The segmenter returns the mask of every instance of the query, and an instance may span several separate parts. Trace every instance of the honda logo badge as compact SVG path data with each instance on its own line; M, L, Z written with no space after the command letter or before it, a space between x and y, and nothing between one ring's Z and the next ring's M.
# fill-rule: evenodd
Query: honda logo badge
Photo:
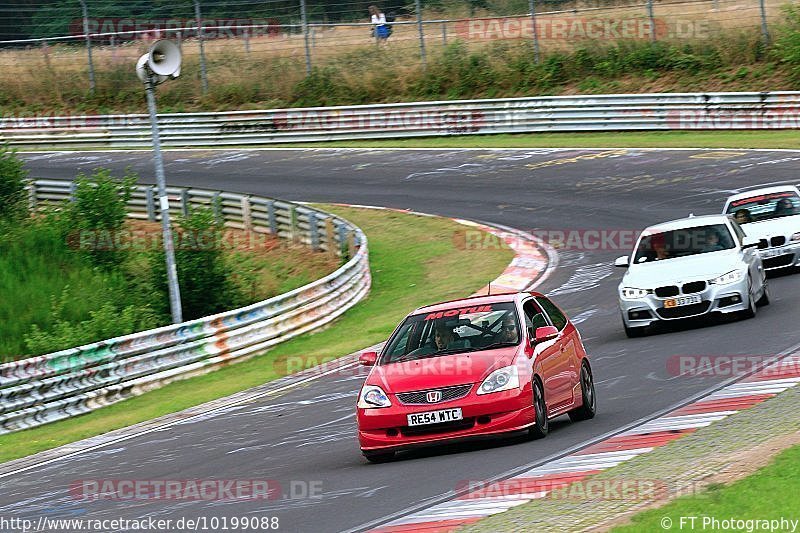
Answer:
M427 402L430 403L436 403L440 401L442 397L442 395L441 391L436 390L438 391L431 391L427 393Z

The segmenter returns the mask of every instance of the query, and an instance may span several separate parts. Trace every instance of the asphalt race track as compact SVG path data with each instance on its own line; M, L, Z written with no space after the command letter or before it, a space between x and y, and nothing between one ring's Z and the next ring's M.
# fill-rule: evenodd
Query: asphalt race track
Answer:
M675 355L775 355L800 342L797 325L800 276L779 276L771 280L772 305L761 309L755 320L677 328L648 338L627 340L617 310L616 287L624 270L611 267L614 259L630 250L561 249L558 268L539 290L549 293L578 323L594 367L599 409L596 419L576 424L560 417L545 440L477 443L408 454L389 464L369 465L360 455L355 436L354 405L361 378L357 372L327 376L275 398L260 400L203 420L181 424L0 480L0 516L28 517L147 518L278 516L281 531L327 532L362 529L379 524L379 520L456 489L465 480L483 480L564 451L587 440L653 414L714 386L725 378L690 378L671 375L666 362ZM800 182L797 172L800 153L775 151L525 150L450 150L173 151L165 154L167 183L253 193L292 200L379 205L486 221L529 230L640 230L653 223L688 215L719 212L727 195L752 185ZM73 499L68 490L73 481L87 479L269 479L278 481L286 494L294 486L298 497L261 501L84 501ZM150 152L24 154L32 178L66 178L103 166L120 171L129 165L151 184L154 179ZM318 498L302 498L303 487L316 487Z

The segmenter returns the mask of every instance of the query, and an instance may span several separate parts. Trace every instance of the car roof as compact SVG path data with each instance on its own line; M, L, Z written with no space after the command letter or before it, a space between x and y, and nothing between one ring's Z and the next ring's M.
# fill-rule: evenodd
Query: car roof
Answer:
M757 195L791 191L800 194L800 192L796 186L792 185L782 185L780 186L776 186L766 187L748 190L728 197L726 205L731 203L731 202L752 197Z
M693 216L660 223L649 227L644 230L645 233L661 232L715 224L725 224L729 219L729 215L722 215L716 214L712 215Z
M495 303L512 302L517 302L529 296L542 296L542 293L532 292L508 292L504 293L491 295L476 295L465 298L441 302L421 307L412 312L411 315L427 312L434 312L461 307L484 305Z

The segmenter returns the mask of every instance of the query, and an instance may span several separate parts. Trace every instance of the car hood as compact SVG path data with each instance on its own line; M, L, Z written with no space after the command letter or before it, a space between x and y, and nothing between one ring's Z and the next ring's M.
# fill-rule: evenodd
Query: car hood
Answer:
M800 232L800 214L791 216L748 223L741 225L747 235L754 238L761 238L782 235L788 237L797 232Z
M472 383L482 382L491 372L499 368L512 364L520 346L449 355L375 366L365 384L380 386L387 393L407 392Z
M697 255L639 264L631 265L622 280L622 286L646 289L660 286L699 280L708 280L744 266L738 249L732 249L706 253Z

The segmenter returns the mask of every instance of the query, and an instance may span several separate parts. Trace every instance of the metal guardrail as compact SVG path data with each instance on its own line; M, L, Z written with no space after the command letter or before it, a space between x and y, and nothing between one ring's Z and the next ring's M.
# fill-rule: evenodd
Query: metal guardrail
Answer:
M539 97L485 100L442 101L373 105L206 113L163 114L159 116L162 144L169 147L248 146L284 143L360 139L497 133L725 129L779 129L800 127L800 92L682 93ZM20 148L54 149L83 148L143 148L151 146L149 124L146 114L0 119L0 140Z
M306 206L260 197L208 190L170 188L168 194L185 211L194 206L219 204L219 214L230 227L277 235L347 259L336 271L316 281L294 290L242 308L178 324L123 336L79 347L0 365L0 435L74 416L142 393L175 380L202 373L233 360L259 353L281 342L329 323L358 302L368 293L371 282L366 238L360 229L337 216ZM30 185L30 200L34 207L67 200L72 192L72 181L37 180ZM129 203L129 217L156 219L153 186L138 186Z

